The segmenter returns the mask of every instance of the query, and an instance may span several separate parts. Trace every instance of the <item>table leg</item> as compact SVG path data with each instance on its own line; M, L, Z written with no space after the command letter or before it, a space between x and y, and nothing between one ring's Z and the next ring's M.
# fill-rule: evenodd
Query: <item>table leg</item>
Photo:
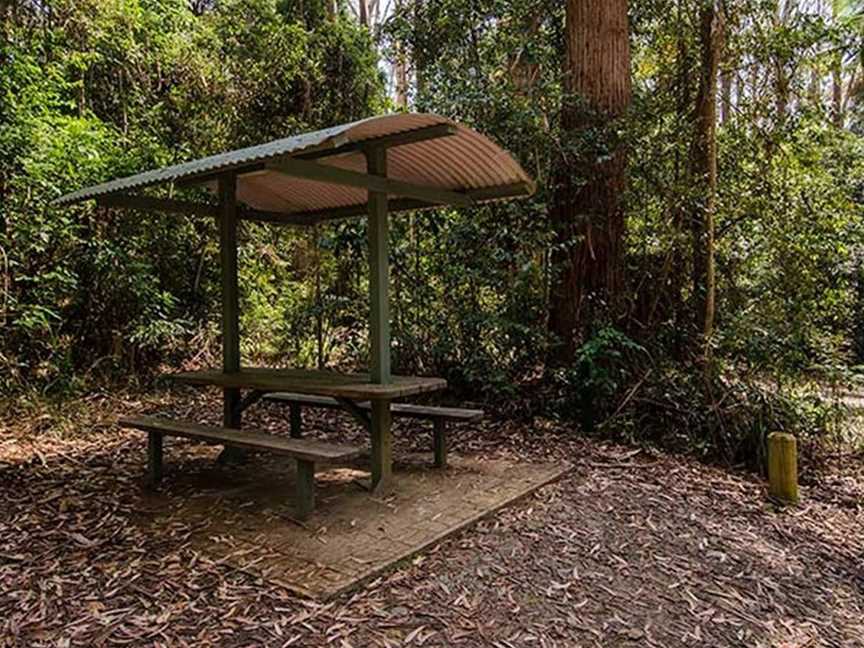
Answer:
M434 441L434 465L439 468L446 467L447 461L447 452L446 423L443 419L437 418L434 421L433 435Z
M386 400L373 400L371 403L372 407L371 430L371 447L372 491L378 493L388 490L392 484L392 437L391 433L392 415L390 409L390 402Z
M301 406L297 404L290 404L290 436L293 438L302 438L302 417Z
M301 520L307 519L314 509L315 505L315 467L314 462L302 460L297 460L296 511L297 518Z
M163 437L161 433L152 431L148 433L148 472L149 482L152 487L156 487L160 482L162 477L163 449Z
M239 404L241 400L241 393L240 389L232 388L227 388L223 390L223 426L227 428L240 429L242 416L239 408ZM246 458L246 453L242 449L225 445L218 458L219 463L243 463Z

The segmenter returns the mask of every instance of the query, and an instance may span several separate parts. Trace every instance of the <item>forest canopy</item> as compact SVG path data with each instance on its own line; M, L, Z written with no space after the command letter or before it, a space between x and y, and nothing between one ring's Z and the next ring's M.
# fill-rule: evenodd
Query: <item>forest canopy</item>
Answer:
M87 204L60 210L50 201L86 184L396 110L432 111L475 127L514 153L539 186L531 200L394 216L391 233L393 362L399 372L441 375L463 395L575 420L588 430L611 420L617 433L689 445L732 459L757 456L767 430L790 427L815 435L825 430L831 413L793 390L807 377L850 377L864 356L864 274L861 10L855 2L803 0L613 0L592 12L575 0L402 0L391 3L320 0L10 0L0 5L0 387L6 393L68 394L107 380L147 377L159 365L214 364L218 347L218 244L213 223L146 212L131 214ZM241 328L243 357L277 365L363 367L367 356L365 222L349 221L307 230L244 223L240 243Z

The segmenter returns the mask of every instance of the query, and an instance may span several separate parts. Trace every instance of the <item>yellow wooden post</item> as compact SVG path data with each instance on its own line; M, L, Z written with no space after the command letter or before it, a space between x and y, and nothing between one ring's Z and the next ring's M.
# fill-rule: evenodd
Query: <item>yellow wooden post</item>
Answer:
M768 435L768 463L769 493L774 497L787 502L796 503L799 498L797 471L797 444L795 436L791 434L775 432Z

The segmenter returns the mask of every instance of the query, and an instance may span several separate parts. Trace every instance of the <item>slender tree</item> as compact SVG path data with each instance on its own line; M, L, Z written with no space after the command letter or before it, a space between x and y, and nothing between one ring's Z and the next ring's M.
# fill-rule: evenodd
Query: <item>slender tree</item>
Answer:
M790 62L789 57L778 51L772 58L774 91L774 97L778 124L782 124L786 121L789 110L789 105L792 92L794 65L792 70L788 69ZM781 33L789 28L797 9L797 0L787 0L783 1L777 0L775 4L773 19L775 32Z
M699 84L695 106L694 135L691 153L691 171L693 185L692 218L693 258L693 289L695 321L697 330L705 339L713 333L715 313L715 221L717 178L717 148L716 139L718 70L723 51L725 19L721 0L700 0L699 18L701 58Z
M567 0L565 14L563 77L564 101L561 112L561 143L556 163L550 218L556 237L552 258L555 274L550 293L549 330L562 342L553 357L565 361L572 358L579 340L588 331L599 312L613 306L621 291L623 280L623 246L625 223L620 198L625 185L626 151L608 132L610 124L627 110L631 102L631 78L627 0ZM576 146L577 137L588 144Z
M843 71L842 67L843 57L843 51L838 46L832 54L831 65L832 92L831 113L833 123L838 127L842 127L844 123L843 96ZM840 15L844 4L841 0L832 0L832 20L835 25L839 22Z
M394 98L396 106L401 109L408 109L409 78L408 80L408 62L405 50L405 45L400 39L394 44L395 58L393 65L394 93ZM395 7L395 11L398 15L402 12L403 8L401 0L396 0Z
M517 93L523 96L531 96L534 85L540 75L540 67L531 55L529 47L523 47L510 52L508 58L508 67ZM538 9L527 13L522 19L522 25L527 43L530 43L535 38L543 22L544 13Z
M724 124L730 119L732 106L732 89L734 73L731 61L727 59L724 67L721 72L721 110L720 121Z

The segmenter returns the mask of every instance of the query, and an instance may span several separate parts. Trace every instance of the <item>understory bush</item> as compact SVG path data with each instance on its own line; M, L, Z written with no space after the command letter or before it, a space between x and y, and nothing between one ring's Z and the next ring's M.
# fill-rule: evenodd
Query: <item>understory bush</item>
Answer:
M693 453L705 459L730 464L742 464L752 469L764 470L767 435L773 432L792 432L797 436L802 456L810 463L818 459L836 436L845 416L845 407L818 387L826 381L822 371L818 381L804 382L799 374L784 378L748 372L742 367L715 359L705 363L673 356L661 347L650 351L615 328L604 328L580 347L576 367L555 373L554 388L556 394L554 410L559 417L578 422L584 432L599 434L628 443L647 444L676 452Z
M703 457L763 470L765 465L767 435L775 431L793 432L799 440L801 455L813 459L828 438L837 420L835 407L813 389L779 388L731 371L707 375L694 366L691 370L669 363L648 370L642 383L636 386L625 415L610 421L607 429L615 435L612 424L627 438L647 440L674 451L693 452Z

